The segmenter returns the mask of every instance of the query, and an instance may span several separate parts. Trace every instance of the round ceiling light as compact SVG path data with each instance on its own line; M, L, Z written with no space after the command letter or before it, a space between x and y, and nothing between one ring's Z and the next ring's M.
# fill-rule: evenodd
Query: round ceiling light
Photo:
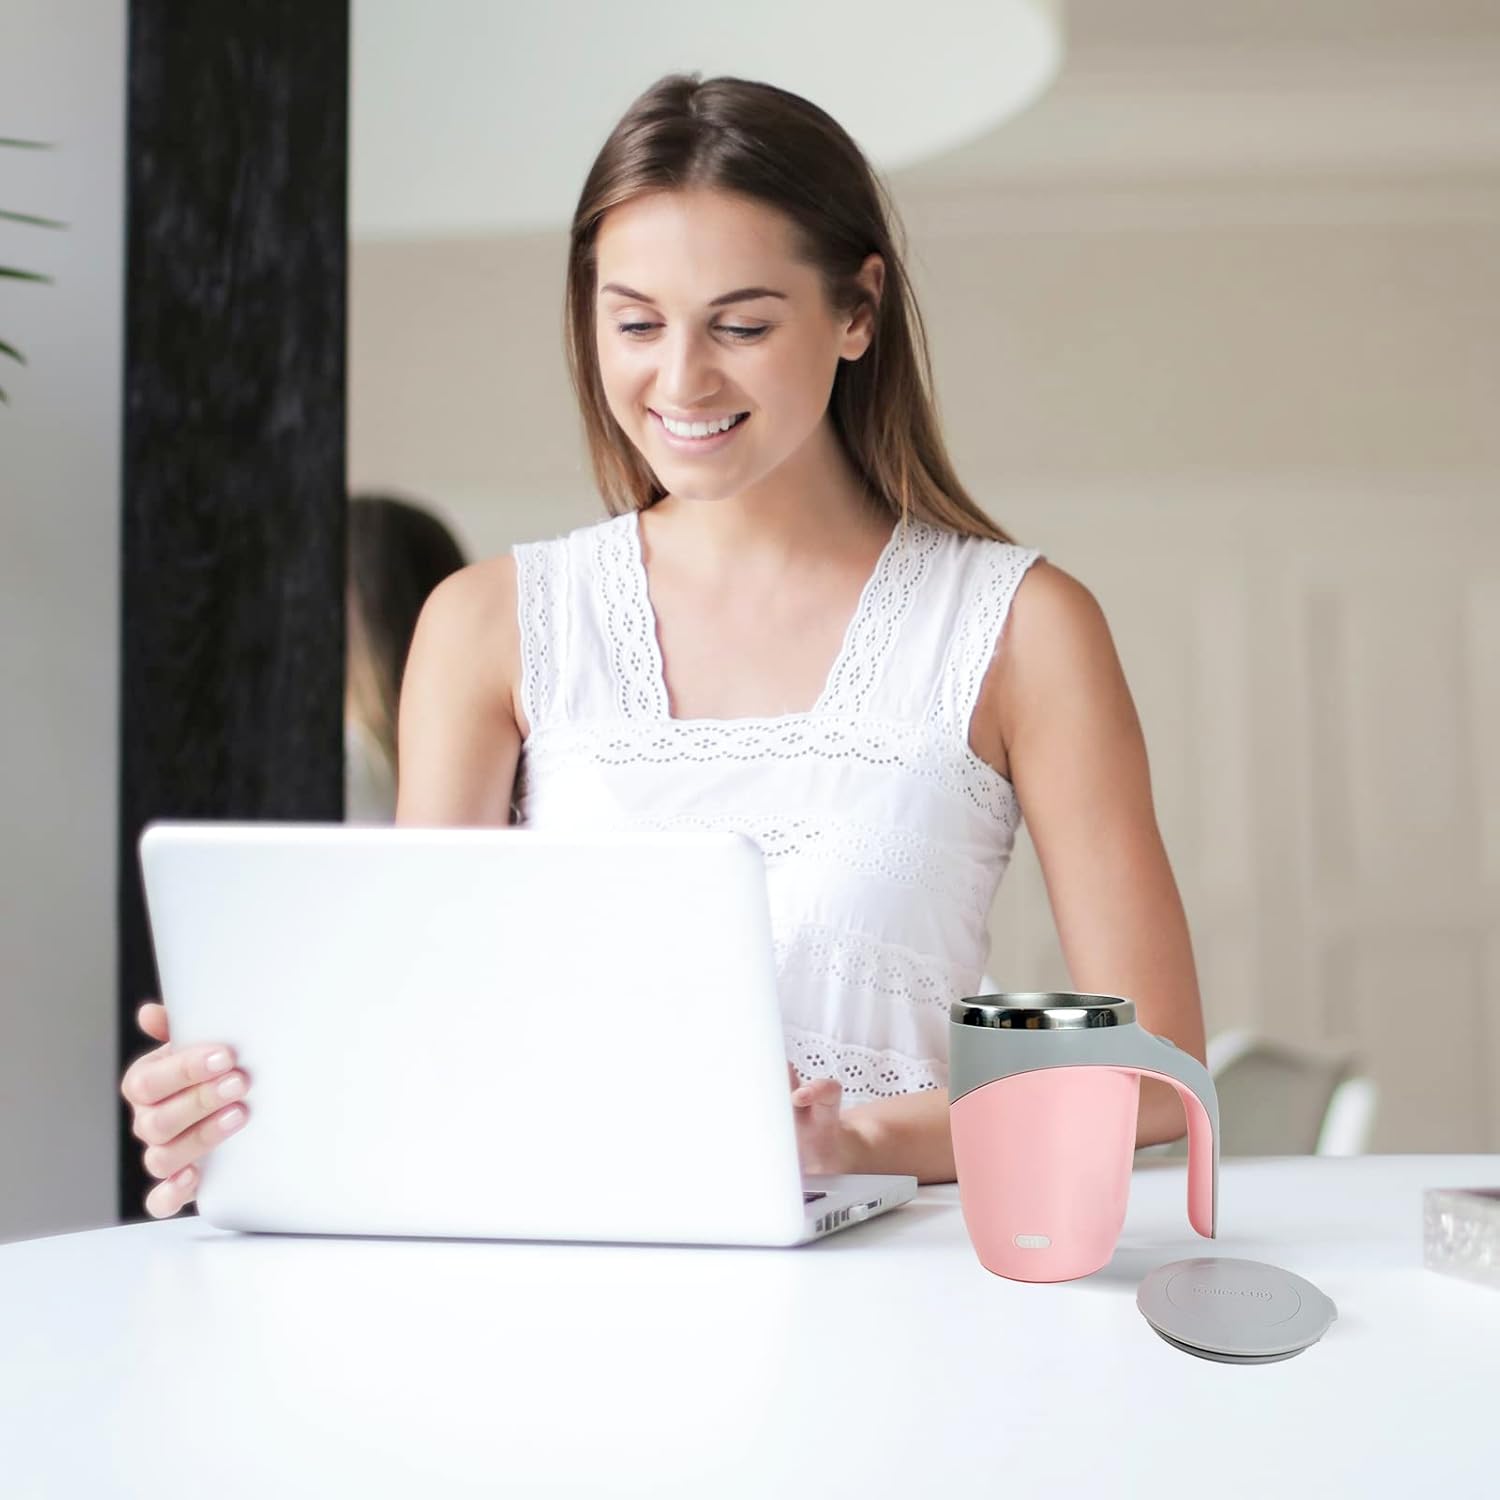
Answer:
M588 167L617 119L639 93L666 72L683 71L767 81L809 98L842 123L881 172L907 167L984 134L1031 103L1054 78L1062 57L1061 0L815 0L758 0L753 10L664 0L588 0L520 5L481 0L353 0L351 8L350 234L357 238L427 238L565 228Z

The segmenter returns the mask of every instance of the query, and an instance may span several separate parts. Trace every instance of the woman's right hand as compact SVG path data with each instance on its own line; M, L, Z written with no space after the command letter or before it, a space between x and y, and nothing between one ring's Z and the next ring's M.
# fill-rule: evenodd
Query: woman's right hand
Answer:
M170 1217L195 1197L199 1181L198 1160L243 1124L248 1114L242 1102L250 1084L244 1072L235 1068L231 1048L211 1043L176 1049L171 1046L166 1008L150 1001L138 1011L138 1024L148 1036L165 1044L137 1058L123 1075L121 1094L134 1110L133 1134L146 1145L143 1161L148 1175L161 1179L145 1198L145 1208L153 1218Z

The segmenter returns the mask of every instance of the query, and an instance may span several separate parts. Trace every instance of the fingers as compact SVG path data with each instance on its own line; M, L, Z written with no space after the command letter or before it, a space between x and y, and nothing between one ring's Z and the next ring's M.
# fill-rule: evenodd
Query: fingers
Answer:
M794 1090L791 1095L799 1161L803 1172L813 1174L838 1173L853 1170L847 1163L851 1160L849 1131L843 1122L841 1110L842 1084L837 1078L814 1078Z
M145 1002L139 1008L137 1018L139 1027L156 1041L167 1042L170 1038L166 1007L158 1002Z
M126 1101L138 1107L152 1105L195 1084L222 1074L234 1065L232 1050L221 1044L208 1043L178 1050L165 1046L136 1059L127 1070L121 1083L121 1092Z
M169 1051L169 1036L165 1007L155 1002L147 1002L138 1008L137 1021L141 1028L148 1035L165 1044L136 1059L135 1063L158 1059ZM135 1064L127 1070L121 1086L121 1092L128 1102L134 1102L129 1091L134 1085L131 1079Z
M810 1079L804 1084L799 1078L795 1065L788 1059L787 1064L789 1084L791 1091L793 1104L799 1107L836 1101L842 1092L842 1086L837 1079ZM830 1085L835 1092L831 1096L828 1091Z
M164 1180L176 1177L186 1167L196 1163L198 1159L243 1126L249 1114L242 1104L233 1104L201 1121L169 1141L148 1146L143 1156L144 1168L150 1175Z
M163 1180L147 1194L146 1211L158 1218L175 1214L195 1195L201 1176L195 1162L244 1124L249 1115L242 1101L250 1086L245 1071L235 1068L232 1049L221 1044L203 1044L177 1050L164 1040L163 1045L137 1059L127 1070L121 1085L122 1096L134 1107L133 1132L147 1147L142 1159L147 1173ZM153 1035L168 1036L164 1007L146 1004L138 1013L142 1029Z
M145 1200L146 1211L154 1218L165 1218L177 1213L194 1196L198 1183L198 1173L196 1167L190 1166L183 1169L168 1180L158 1183L148 1194Z
M792 1101L795 1107L806 1107L838 1105L842 1094L842 1086L837 1079L821 1078L810 1080L805 1084L793 1088Z
M829 1097L827 1086L831 1086L838 1093L831 1096L836 1098L842 1091L842 1087L838 1080L829 1078L811 1079L804 1083L800 1080L794 1064L787 1062L789 1083L795 1104L801 1105L813 1102L825 1102Z
M249 1079L241 1069L231 1071L171 1095L155 1105L140 1105L135 1111L133 1134L147 1146L162 1146L172 1142L189 1129L234 1101L242 1099L248 1091ZM167 1175L159 1172L152 1175Z

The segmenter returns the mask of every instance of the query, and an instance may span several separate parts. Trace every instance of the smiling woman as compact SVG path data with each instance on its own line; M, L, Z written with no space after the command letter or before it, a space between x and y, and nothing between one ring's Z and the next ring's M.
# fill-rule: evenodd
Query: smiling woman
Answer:
M768 211L754 198L703 188L645 192L613 210L598 230L594 248L601 284L594 349L612 416L644 455L685 454L714 464L671 480L683 498L745 491L756 471L774 472L804 446L823 421L841 359L857 358L869 341L866 326L839 340L833 308L815 268L798 260L789 221ZM872 253L857 272L858 295L879 302L885 263ZM757 284L722 293L716 288L743 266L747 272L777 266L777 287ZM673 295L633 291L646 271L673 289Z
M816 104L767 83L670 74L640 96L609 136L585 180L572 223L565 290L567 355L598 489L611 518L464 568L435 589L420 618L400 698L398 823L433 826L515 822L534 829L719 829L745 834L764 852L792 1104L804 1170L954 1177L947 1099L947 1005L979 984L989 953L987 917L1026 809L1077 988L1132 996L1143 1025L1203 1058L1202 1020L1185 923L1154 819L1141 733L1103 616L1087 589L1003 532L959 481L937 423L923 333L884 190L854 140ZM213 1144L184 1131L185 1147L157 1142L161 1212L192 1196L194 1159ZM1142 1141L1181 1134L1182 1112L1169 1087L1165 1100L1143 1094Z
M820 431L804 458L843 470L841 487L885 497L897 513L996 541L1009 539L967 494L947 458L930 401L931 372L886 193L857 146L833 119L808 101L767 84L671 76L633 105L605 143L584 184L573 219L567 286L568 356L596 478L607 508L615 514L652 505L668 490L646 456L666 450L727 461L691 485L743 487L748 470L776 467ZM711 423L746 416L745 432L717 438L672 424ZM749 127L776 148L743 147L730 158L736 131ZM733 379L718 380L710 350L732 362ZM691 118L696 138L672 132L683 118ZM875 419L899 411L900 422Z
M573 220L566 294L569 363L600 494L617 520L513 551L512 557L439 593L420 634L402 735L413 747L400 794L403 821L464 820L504 791L523 826L732 827L766 851L785 1027L807 1162L950 1177L943 1002L977 984L989 949L984 923L1025 806L1052 882L1056 914L1078 982L1138 996L1146 1024L1202 1058L1203 1026L1185 921L1153 817L1141 734L1103 617L1085 588L1009 538L967 493L949 462L930 398L931 370L885 191L852 139L812 103L764 83L670 76L645 93L615 128L586 179ZM449 696L474 690L512 703L515 736L464 804L442 772L458 751L439 728ZM444 670L445 653L479 628L504 629L514 666L486 688L460 688ZM1164 1140L1182 1131L1180 1106L1147 1086L1140 1139Z

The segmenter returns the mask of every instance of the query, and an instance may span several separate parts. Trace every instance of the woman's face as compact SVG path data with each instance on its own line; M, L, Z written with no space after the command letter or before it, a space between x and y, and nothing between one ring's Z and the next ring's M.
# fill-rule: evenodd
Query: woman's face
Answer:
M828 305L818 272L793 256L791 224L779 213L751 199L711 189L651 193L608 212L597 238L596 342L604 390L611 412L669 494L695 500L742 495L796 456L824 419L838 362L862 354L870 341L871 319L867 309L841 319ZM878 298L881 272L879 257L871 256L862 272ZM734 418L732 430L694 437L691 423L719 425ZM667 422L690 424L675 435Z

